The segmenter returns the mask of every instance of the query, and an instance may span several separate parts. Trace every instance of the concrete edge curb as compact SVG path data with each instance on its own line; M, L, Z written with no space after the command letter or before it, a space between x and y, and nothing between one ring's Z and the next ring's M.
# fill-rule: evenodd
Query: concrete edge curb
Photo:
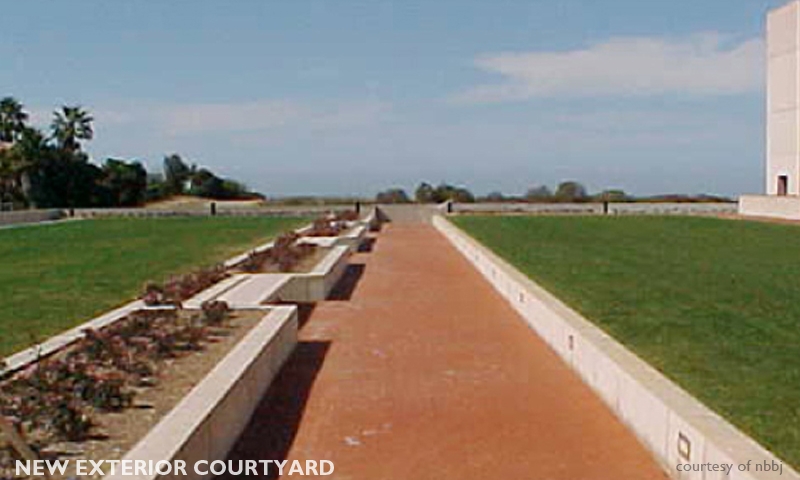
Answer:
M781 479L800 480L800 474L664 376L612 338L442 216L434 216L433 224L509 303L537 333L603 400L653 454L671 477L691 480L731 479L752 480ZM675 467L680 463L721 463L744 464L748 463L775 462L783 464L783 475L773 472L738 471L735 467L729 477L708 475L701 472L678 472Z

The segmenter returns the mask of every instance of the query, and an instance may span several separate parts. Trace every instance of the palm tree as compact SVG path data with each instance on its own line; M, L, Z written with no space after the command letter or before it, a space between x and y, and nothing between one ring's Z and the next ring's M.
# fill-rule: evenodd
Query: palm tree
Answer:
M93 132L92 123L94 119L87 111L78 106L71 107L67 106L63 106L61 111L55 111L53 121L51 125L53 132L53 136L56 140L60 148L70 152L75 152L80 150L80 140L91 140L93 137Z
M25 127L25 123L28 119L28 115L23 109L23 105L11 96L0 99L0 141L9 143L15 141L21 134Z
M17 141L12 147L4 152L4 175L10 175L5 177L9 182L11 188L30 201L31 185L31 174L42 159L48 155L49 146L45 137L40 131L34 128L24 127L21 132Z

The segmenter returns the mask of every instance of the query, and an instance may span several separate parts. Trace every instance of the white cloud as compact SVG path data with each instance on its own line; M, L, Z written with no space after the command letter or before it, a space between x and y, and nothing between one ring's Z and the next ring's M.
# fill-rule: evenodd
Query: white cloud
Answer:
M308 116L307 109L295 103L286 101L257 101L242 103L194 104L160 107L157 120L163 123L169 135L179 135L226 131L228 132L265 130L283 126L302 117Z
M374 100L308 102L289 100L255 100L250 102L169 104L146 102L117 104L113 105L90 105L84 106L93 114L97 128L134 127L156 131L167 137L197 136L211 133L224 134L262 134L287 128L298 130L315 130L349 129L372 125L382 120L391 110L390 104ZM45 127L52 113L39 108L32 117L35 123Z
M502 53L477 57L474 64L481 70L503 76L503 82L477 86L452 96L450 100L459 103L476 103L524 100L540 97L641 96L664 94L727 95L746 93L760 89L763 83L763 41L757 37L730 46L724 37L716 33L704 33L680 39L645 37L618 37L577 50L556 52Z

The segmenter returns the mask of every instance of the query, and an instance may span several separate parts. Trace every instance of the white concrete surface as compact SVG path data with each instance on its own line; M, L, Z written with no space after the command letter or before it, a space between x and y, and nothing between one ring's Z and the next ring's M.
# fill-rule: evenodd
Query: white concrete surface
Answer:
M325 248L331 248L337 245L338 237L330 236L326 236L324 237L303 237L297 241L302 244L314 245L318 247Z
M348 247L350 252L357 251L367 234L368 226L363 224L355 224L349 228L347 232L338 236L310 237L302 237L297 243L310 244L325 248L331 248L335 246L343 245Z
M281 291L290 280L292 274L237 274L205 290L183 303L184 308L199 309L205 301L225 301L231 309L248 309L261 307L266 303L277 299Z
M201 292L183 304L186 308L200 308L203 302L210 300L226 301L230 307L235 309L257 307L271 301L306 302L317 302L325 299L346 270L350 247L346 245L340 245L332 248L309 273L269 273L237 274Z
M755 195L744 195L740 197L739 208L739 214L747 216L756 216L782 218L793 220L800 220L800 196Z
M309 273L290 274L290 278L286 285L282 288L278 296L281 300L291 302L316 302L326 299L336 284L346 271L350 250L348 246L342 245L334 247Z
M380 220L379 213L377 207L372 207L363 219L363 223L367 226L370 231L377 231L380 227Z
M766 194L775 195L779 193L779 176L787 177L787 195L800 195L800 77L800 2L794 1L768 13L766 24L767 50L767 137Z
M729 462L736 463L771 461L780 462L776 457L639 358L593 324L579 315L506 262L441 216L433 218L434 225L475 267L528 323L584 380L653 453L670 475L675 479L722 480L721 476L677 473L676 467L682 452L689 455L679 461L685 463ZM768 479L800 480L800 475L785 464L780 477L775 473L733 471L729 479L743 480Z
M244 337L191 392L124 456L123 460L138 461L186 461L186 476L173 477L187 480L199 480L211 477L196 475L193 467L198 460L209 461L224 460L248 423L257 405L283 364L297 345L297 308L293 306L282 306L265 309L265 318ZM173 478L166 476L122 476L118 471L117 475L106 475L107 480L153 480L157 478Z

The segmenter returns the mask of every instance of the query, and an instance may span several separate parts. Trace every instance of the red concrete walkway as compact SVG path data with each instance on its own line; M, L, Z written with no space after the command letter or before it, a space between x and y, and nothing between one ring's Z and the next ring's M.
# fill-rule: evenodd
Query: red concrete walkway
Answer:
M652 458L610 412L523 322L444 238L428 225L388 225L377 239L372 252L353 256L350 280L359 278L353 290L340 292L340 299L319 304L310 314L301 330L301 343L260 406L250 426L231 455L234 460L326 459L334 462L336 479L468 479L472 478L589 480L666 479Z

